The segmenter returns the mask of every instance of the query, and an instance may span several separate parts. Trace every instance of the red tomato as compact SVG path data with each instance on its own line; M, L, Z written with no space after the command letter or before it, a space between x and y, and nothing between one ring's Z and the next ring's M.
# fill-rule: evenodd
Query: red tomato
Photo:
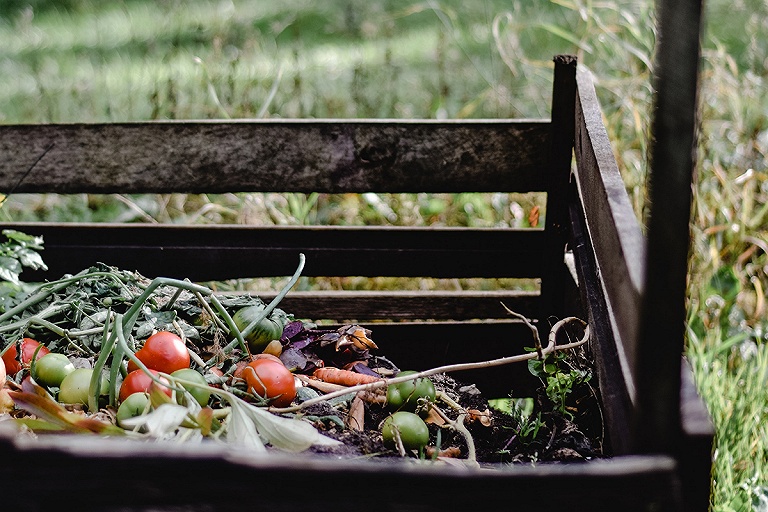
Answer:
M170 374L177 370L190 367L190 357L185 345L177 335L171 332L165 331L161 331L148 338L141 349L136 352L136 357L150 369L165 373ZM129 372L135 371L138 367L130 360L127 368Z
M120 401L124 401L129 396L135 393L142 392L148 392L153 381L143 370L139 369L131 372L126 376L121 385L119 393L119 397ZM163 386L163 390L168 396L172 396L172 390ZM168 383L168 380L163 377L159 377L161 381ZM158 371L150 370L153 374L157 375Z
M5 367L9 375L14 375L24 367L29 367L36 349L40 344L36 340L29 338L23 338L21 342L21 361L18 360L18 354L15 342L6 352L2 357ZM41 346L37 356L36 360L51 352L47 347Z
M270 400L270 405L277 407L288 407L296 396L296 389L293 374L281 363L268 359L255 359L242 372L247 384L249 392L266 399Z

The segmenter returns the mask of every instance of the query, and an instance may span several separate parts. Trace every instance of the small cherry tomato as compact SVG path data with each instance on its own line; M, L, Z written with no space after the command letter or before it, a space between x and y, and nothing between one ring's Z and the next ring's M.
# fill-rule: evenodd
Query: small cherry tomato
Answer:
M132 394L122 401L116 414L116 417L118 425L123 426L121 423L127 419L142 415L149 410L150 399L148 393L139 392Z
M89 396L90 380L94 370L87 368L79 368L71 372L62 380L58 396L58 401L67 404L81 404L87 406ZM105 396L108 392L108 381L105 375L101 374L100 394Z
M436 396L436 391L432 382L427 378L420 378L390 385L387 388L387 405L392 410L402 410L410 412L417 412L420 398L434 403ZM418 372L412 371L405 371L397 374L397 377L416 374ZM418 411L420 415L426 416L429 410L426 406Z
M254 360L244 368L243 375L247 383L249 392L270 401L270 405L277 407L288 407L296 396L296 389L293 375L283 364L265 358Z
M131 395L136 393L149 392L153 379L142 370L138 369L131 372L126 376L121 385L119 393L119 397L120 401L124 401ZM163 390L168 396L172 396L172 389L162 386ZM168 380L163 377L159 377L161 382L169 383ZM150 370L153 374L158 375L158 372L154 370Z
M190 357L186 347L182 340L174 333L167 331L160 331L147 339L141 349L136 352L136 357L150 369L169 374L180 369L190 367ZM128 372L133 372L139 367L129 360L128 368Z
M207 405L211 395L210 391L205 387L195 386L190 384L180 383L183 388L203 407ZM195 370L190 368L185 368L176 371L171 374L171 377L176 377L183 380L199 384L202 386L208 386L204 376ZM182 403L183 394L177 392L177 399L180 404Z
M34 365L33 372L33 377L39 383L51 387L58 387L67 375L75 371L75 367L66 355L58 353L49 353L37 360Z
M429 441L429 431L424 421L417 415L413 413L405 411L400 411L393 414L386 419L382 426L382 434L385 445L391 448L396 448L397 444L396 438L399 436L404 448L408 450L420 449L426 446Z
M14 375L23 368L28 368L31 361L38 346L40 346L36 360L51 352L48 348L39 344L36 340L29 338L23 338L21 341L21 360L19 361L17 349L15 343L8 349L2 357L8 374Z

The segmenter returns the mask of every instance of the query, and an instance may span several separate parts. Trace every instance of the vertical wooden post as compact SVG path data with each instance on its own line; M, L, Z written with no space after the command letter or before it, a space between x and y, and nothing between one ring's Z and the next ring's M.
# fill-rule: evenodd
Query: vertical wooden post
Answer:
M564 253L569 231L568 195L573 151L575 126L576 70L577 60L575 56L567 55L554 56L554 77L551 122L552 131L551 140L551 154L549 184L547 192L546 223L545 227L547 238L541 287L542 309L540 319L544 325L547 316L563 317L564 311L566 280L570 278L564 262ZM542 325L544 333L548 332L548 326Z
M681 442L680 392L681 388L681 357L684 347L686 311L686 298L693 171L695 163L695 138L701 8L701 0L657 0L657 13L659 38L656 51L655 78L655 104L653 113L649 186L650 211L647 221L647 267L644 298L642 302L636 364L637 410L634 434L637 451L679 454Z

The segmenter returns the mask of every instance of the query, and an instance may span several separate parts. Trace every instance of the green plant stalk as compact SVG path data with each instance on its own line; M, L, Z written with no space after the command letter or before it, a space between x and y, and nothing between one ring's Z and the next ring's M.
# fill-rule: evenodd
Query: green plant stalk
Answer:
M240 332L240 337L244 338L251 334L259 323L270 314L295 284L301 275L305 264L305 258L304 254L299 254L299 263L297 268L290 280L281 290L278 294L260 314L260 315ZM234 332L239 332L233 322ZM231 343L223 350L231 349Z
M138 317L140 310L143 305L151 296L158 287L163 286L171 286L199 293L204 296L208 296L218 312L224 319L226 324L233 328L236 336L236 344L240 344L241 348L247 352L247 345L239 331L237 329L231 317L209 288L186 281L176 279L159 277L153 280L136 300L132 306L128 309L124 315L125 321L125 335L130 332Z
M0 323L4 322L15 315L40 302L59 290L66 288L69 284L86 278L102 276L112 278L121 286L125 286L123 281L114 273L101 271L91 272L85 270L71 277L45 283L39 286L35 295L29 297L4 313L0 315Z
M71 338L100 333L102 328L96 328L80 331L70 331L62 328L53 323L36 316L25 319L28 325L31 324L39 325L46 328L60 337L66 339L69 345L74 348L79 352L94 355L94 352L87 348L81 347L73 342Z
M112 351L116 341L116 332L114 329L107 338L102 343L100 350L99 356L94 364L93 371L89 387L88 407L91 412L98 411L98 403L101 390L101 373L108 358ZM116 383L110 382L110 393ZM106 331L106 324L105 325L105 333Z

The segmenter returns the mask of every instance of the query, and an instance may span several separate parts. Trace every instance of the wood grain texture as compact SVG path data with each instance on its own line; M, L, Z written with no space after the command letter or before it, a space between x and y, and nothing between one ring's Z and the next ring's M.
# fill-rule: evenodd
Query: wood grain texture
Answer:
M331 291L308 291L290 292L281 302L281 308L302 318L358 321L378 319L407 320L429 319L454 320L509 318L509 314L505 310L502 303L512 310L530 318L535 318L538 313L540 296L538 292L514 291L350 291L333 290ZM274 297L275 292L255 292L258 296L267 301Z
M576 163L575 176L590 238L595 252L597 270L601 277L612 323L624 373L631 377L636 357L636 346L645 263L645 242L616 163L606 131L592 81L588 71L579 70L577 74L578 92L576 108L576 132L575 145Z
M193 446L169 443L141 443L70 436L64 442L49 435L31 443L19 438L15 443L23 457L12 457L2 442L0 451L5 463L0 468L0 479L13 482L14 491L3 501L8 510L41 511L61 506L62 498L75 487L81 494L78 506L85 510L103 512L219 512L245 509L257 499L259 509L292 512L306 511L309 500L314 512L359 512L361 504L372 512L420 511L425 512L465 511L477 507L478 499L487 510L507 510L511 501L515 508L545 512L594 510L597 502L599 510L628 512L677 510L675 460L665 456L626 457L583 464L508 465L489 470L434 464L411 464L401 461L332 460L310 455L275 454L265 458L249 450L212 443ZM253 495L244 492L255 485L269 491Z
M398 192L545 191L549 146L549 123L533 121L484 121L289 120L258 121L189 121L138 123L17 125L0 126L0 192L137 193L160 192L215 193L249 191L291 192ZM39 157L39 162L25 175Z
M569 242L573 249L580 286L581 298L586 309L592 337L591 344L602 402L606 429L611 440L611 448L614 454L621 455L632 453L632 428L635 409L632 400L634 393L634 383L629 374L625 372L621 362L620 353L612 326L610 310L604 292L604 285L595 261L595 252L587 232L583 209L577 201L572 201L570 208L572 238ZM576 196L577 190L571 191Z
M0 229L10 228L45 237L45 250L43 255L49 266L49 272L25 272L22 277L27 280L56 279L65 273L73 273L99 262L138 272L150 277L163 276L203 281L290 275L295 271L299 253L305 253L307 262L303 276L380 276L458 278L463 277L539 277L541 269L540 259L543 243L543 230L376 227L260 227L232 225L191 226L134 224L22 223L18 224L0 224Z

